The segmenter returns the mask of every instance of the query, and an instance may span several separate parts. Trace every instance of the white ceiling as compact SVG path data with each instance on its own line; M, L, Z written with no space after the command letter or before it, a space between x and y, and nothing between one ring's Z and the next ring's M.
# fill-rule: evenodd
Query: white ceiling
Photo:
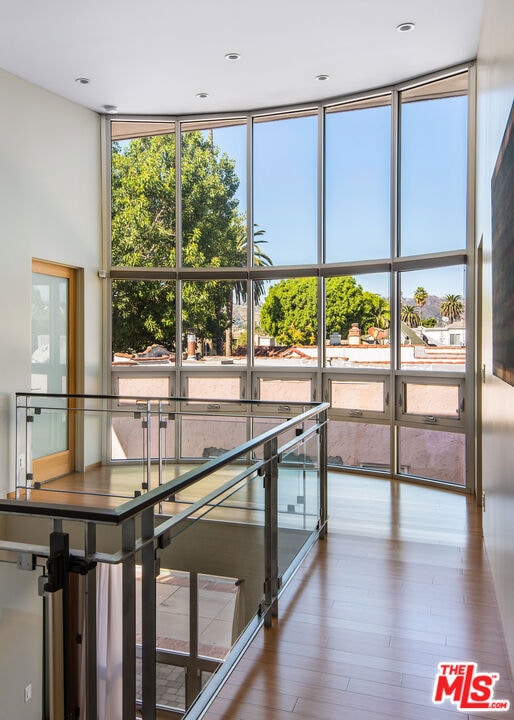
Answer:
M332 97L382 86L472 59L476 56L484 0L253 0L73 0L0 0L0 67L65 98L100 112L105 104L117 105L120 113L175 114L262 108ZM396 31L399 22L413 21L417 26L410 34ZM234 63L224 59L226 52L238 51L242 58ZM74 82L77 77L91 78L87 86ZM321 83L315 77L325 72L331 78ZM206 100L196 98L198 92L210 93Z

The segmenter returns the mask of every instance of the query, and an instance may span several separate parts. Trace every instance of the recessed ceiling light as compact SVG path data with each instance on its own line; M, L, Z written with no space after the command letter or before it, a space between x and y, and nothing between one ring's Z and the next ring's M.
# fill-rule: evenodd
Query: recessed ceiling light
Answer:
M107 104L102 106L105 113L110 114L116 114L118 111L118 107L114 105Z
M329 80L330 76L327 74L321 74L317 76L316 77L315 79L319 81L324 81Z
M412 22L406 22L399 24L396 29L400 32L403 33L412 31L415 27L415 24Z
M205 99L209 97L209 93L205 92L200 92L196 94L196 98L201 99Z
M78 84L86 85L90 83L90 79L85 77L77 77L76 79L75 77L75 82L80 83Z
M229 61L236 61L240 59L240 54L236 52L230 52L225 55L225 59Z

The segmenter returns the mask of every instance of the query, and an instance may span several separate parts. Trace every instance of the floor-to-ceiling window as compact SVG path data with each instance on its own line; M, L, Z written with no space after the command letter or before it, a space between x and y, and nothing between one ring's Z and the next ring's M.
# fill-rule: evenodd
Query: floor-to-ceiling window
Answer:
M472 450L466 436L472 420L472 280L469 275L472 247L468 177L471 68L462 67L359 96L266 112L245 111L202 118L110 118L111 208L112 391L126 387L145 396L156 381L172 394L207 398L265 398L282 402L326 399L331 403L328 452L330 465L356 471L381 472L472 488Z

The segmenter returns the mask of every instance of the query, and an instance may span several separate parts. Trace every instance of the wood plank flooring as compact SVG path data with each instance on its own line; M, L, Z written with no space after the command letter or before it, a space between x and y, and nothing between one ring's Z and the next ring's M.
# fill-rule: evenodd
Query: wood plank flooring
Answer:
M492 580L481 534L481 517L473 498L445 491L379 479L374 479L330 473L329 536L315 547L283 595L274 628L263 628L207 713L207 720L402 720L469 720L474 717L514 719L514 692ZM439 661L476 661L483 672L499 672L494 698L511 700L509 712L473 714L457 710L448 699L439 707L432 703L433 684Z

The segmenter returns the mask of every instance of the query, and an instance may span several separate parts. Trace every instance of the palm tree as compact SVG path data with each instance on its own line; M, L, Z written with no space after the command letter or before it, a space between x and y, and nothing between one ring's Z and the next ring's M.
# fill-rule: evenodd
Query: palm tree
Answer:
M401 321L410 327L418 327L420 318L417 307L413 305L401 305Z
M464 311L464 304L462 301L462 296L458 294L447 294L440 303L440 312L443 317L447 317L449 322L452 323L462 318Z
M225 356L230 357L232 353L232 342L233 310L234 304L239 304L244 303L247 299L247 282L242 280L235 280L233 286L233 290L230 298L227 304L227 322ZM253 245L254 257L254 265L260 267L273 265L271 258L262 251L261 244L266 243L266 239L255 243L255 237L262 237L265 232L264 228L254 231L254 241ZM241 265L246 265L247 253L247 241L246 226L242 225L240 227L241 231L238 236L238 240L237 251L242 260ZM263 280L254 280L254 300L257 304L266 291L266 282ZM254 228L259 227L255 223Z
M382 330L390 328L390 309L388 301L384 297L366 291L364 294L369 303L369 307L366 313L374 326Z
M422 316L422 309L424 306L428 297L428 294L425 288L419 285L414 292L414 299L419 310Z
M268 267L273 265L271 258L262 251L261 244L267 243L266 239L259 242L255 241L255 237L261 237L267 232L263 229L254 231L254 243L253 246L254 256L253 260L256 267ZM247 287L246 282L237 280L234 284L234 300L236 304L246 301L247 291ZM238 238L238 252L244 260L242 264L246 266L247 244L246 228L243 228ZM254 283L254 299L256 304L264 294L266 289L266 283L262 280L256 280ZM255 223L254 228L259 227Z

